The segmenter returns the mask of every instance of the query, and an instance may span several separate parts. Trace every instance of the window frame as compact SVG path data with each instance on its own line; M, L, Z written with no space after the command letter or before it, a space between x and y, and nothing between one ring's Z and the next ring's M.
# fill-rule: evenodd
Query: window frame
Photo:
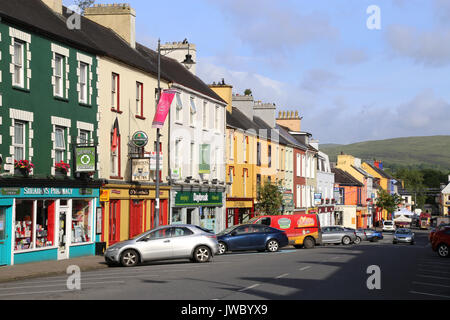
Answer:
M14 120L14 136L12 140L12 145L14 148L14 160L18 161L22 160L26 160L27 157L26 152L26 140L27 122L18 120ZM22 143L17 143L16 141L17 137L16 132L16 125L21 125L22 127ZM22 152L23 154L22 159L18 159L16 156L16 148L22 148Z
M88 94L89 92L89 64L81 61L79 63L79 73L80 71L79 78L79 90L80 88L79 95L79 102L84 104L88 104L89 102ZM84 84L82 80L84 74ZM85 69L83 73L83 68ZM83 93L84 95L84 100L83 97Z
M196 116L197 110L195 103L195 99L194 97L190 97L190 101L189 124L191 127L195 127Z
M144 113L144 96L143 91L144 93L144 86L142 82L136 81L136 115L135 117L142 120L145 120Z
M119 113L123 113L120 109L120 75L114 72L112 72L111 79L111 102L112 106L111 107L111 111Z
M55 136L55 145L54 149L55 153L55 164L61 162L61 161L66 162L66 155L67 157L66 150L67 144L65 138L66 140L66 132L67 128L60 126L55 126L55 132L54 130ZM57 139L58 132L62 132L62 139L63 145L62 147L57 145L58 143L58 137ZM56 155L60 153L62 153L62 157L58 162L58 156Z
M24 42L19 40L19 39L14 38L14 43L13 45L14 49L12 63L14 66L14 70L12 80L12 85L16 87L25 88L25 44ZM20 47L20 55L21 59L20 64L17 64L16 53L16 46L19 45ZM16 70L19 70L19 74L20 82L17 82L16 75Z
M64 66L65 60L65 56L58 53L54 53L54 62L55 60L54 75L55 82L54 91L54 95L55 97L64 98L64 90L65 70ZM58 60L60 63L60 68L58 68ZM58 91L58 86L60 90L60 92L58 92ZM60 73L60 75L58 75L58 70Z

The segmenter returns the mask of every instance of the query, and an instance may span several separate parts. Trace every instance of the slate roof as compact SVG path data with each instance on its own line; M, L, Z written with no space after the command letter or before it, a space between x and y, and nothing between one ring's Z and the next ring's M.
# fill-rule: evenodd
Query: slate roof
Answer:
M331 168L332 173L336 174L335 175L335 183L346 186L361 186L359 187L365 186L355 178L348 173L340 169L336 168Z
M393 177L388 174L383 170L378 168L378 167L375 166L370 163L366 162L367 166L368 165L376 172L384 178L390 179L394 179Z

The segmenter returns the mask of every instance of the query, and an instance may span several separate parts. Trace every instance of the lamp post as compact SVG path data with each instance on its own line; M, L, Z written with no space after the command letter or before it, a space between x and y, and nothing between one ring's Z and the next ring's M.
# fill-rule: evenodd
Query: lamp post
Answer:
M160 132L160 128L157 128L156 137L156 169L155 176L156 174L155 196L155 217L154 219L155 227L159 226L160 208L160 139L161 135ZM161 46L160 39L158 39L158 57L157 88L157 101L156 105L158 105L161 97L161 88L160 84L161 80ZM192 59L192 55L190 55L189 50L189 42L188 45L188 53L185 60L181 62L188 70L195 63ZM169 146L170 144L170 135L169 137ZM168 160L170 164L170 159L168 159ZM170 118L170 111L169 116ZM184 41L187 42L187 40Z

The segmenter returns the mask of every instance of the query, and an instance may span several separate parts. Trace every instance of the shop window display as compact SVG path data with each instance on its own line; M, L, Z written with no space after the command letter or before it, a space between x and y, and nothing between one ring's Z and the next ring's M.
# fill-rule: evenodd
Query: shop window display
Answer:
M200 226L209 230L215 231L215 208L213 207L204 207L202 208L201 209L200 222Z
M182 210L179 208L173 208L172 211L172 224L181 224L182 222Z
M91 232L92 228L91 223L91 217L92 211L91 204L91 200L73 200L72 219L72 243L83 243L91 241Z
M54 201L43 200L45 201L37 201L36 220L36 248L40 248L53 246L54 236Z
M15 249L16 251L32 249L33 247L33 229L34 205L34 201L24 200L17 200L15 209L16 213L15 224Z

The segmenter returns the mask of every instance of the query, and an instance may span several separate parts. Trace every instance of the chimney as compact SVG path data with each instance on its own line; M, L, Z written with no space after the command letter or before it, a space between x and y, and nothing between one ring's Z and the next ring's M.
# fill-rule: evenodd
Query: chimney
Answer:
M287 111L288 112L283 111L276 120L276 123L282 126L289 128L290 131L299 132L301 131L301 122L302 118L298 116L298 111Z
M193 60L194 64L190 65L188 70L196 76L196 45L189 43L186 38L183 42L169 42L165 44L161 45L161 55L163 55L174 59L181 63L186 59L189 54Z
M126 41L131 47L136 48L136 33L135 28L136 12L129 4L123 3L121 4L97 4L92 7L86 8L84 15L91 20L103 26L111 29Z
M225 83L224 79L222 79L222 82L218 83L219 84L214 83L211 85L209 85L210 90L211 89L218 95L226 102L227 102L227 107L226 107L228 112L232 113L232 98L233 100L232 93L232 86Z
M253 108L254 112L254 115L259 117L268 124L271 128L275 128L276 124L275 120L276 116L276 105L271 103L263 103L259 101L254 104Z
M43 0L41 1L55 12L59 14L62 14L62 0Z
M251 96L239 95L237 94L232 96L232 105L237 109L243 113L248 118L253 121L254 112L253 107L254 103L254 99L253 96Z

